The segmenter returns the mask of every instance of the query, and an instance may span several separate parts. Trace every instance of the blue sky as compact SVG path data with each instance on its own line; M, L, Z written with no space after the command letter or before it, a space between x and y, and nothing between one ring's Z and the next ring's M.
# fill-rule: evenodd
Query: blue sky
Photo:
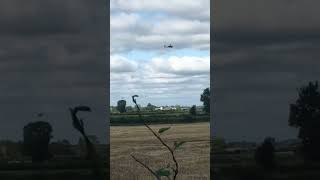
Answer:
M187 0L183 1L179 0L148 1L138 0L111 0L111 24L110 31L111 47L110 51L111 55L111 105L115 105L118 100L125 99L130 106L131 104L131 96L137 93L140 97L139 100L140 104L145 105L149 102L156 105L201 105L200 98L201 92L207 87L209 87L210 57L209 51L210 47L210 17L209 0L203 0L195 1ZM175 47L171 49L163 47L171 43Z

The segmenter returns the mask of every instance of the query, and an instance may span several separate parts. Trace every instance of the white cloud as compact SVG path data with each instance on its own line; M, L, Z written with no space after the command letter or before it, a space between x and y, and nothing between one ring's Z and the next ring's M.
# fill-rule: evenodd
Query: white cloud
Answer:
M210 0L167 0L155 1L135 0L111 0L111 9L114 10L133 11L144 11L155 12L155 11L168 13L172 15L183 16L193 18L209 19L210 15Z
M199 100L201 92L209 86L210 57L194 57L191 53L198 50L202 50L209 51L210 47L210 0L168 0L156 1L134 0L111 0L111 24L110 31L111 73L110 89L111 91L111 104L115 104L117 100L124 98L130 103L131 95L137 94L141 97L150 97L151 99L146 98L144 102L138 101L143 104L148 102L146 101L161 103L157 105L182 104L189 105L202 103ZM153 58L139 54L138 57L142 56L145 61L123 58L133 56L126 56L133 50L143 52L152 52ZM162 55L186 48L194 50L189 54L187 53L183 57L172 56L166 57ZM170 43L175 47L171 50L162 48L164 45Z
M113 105L121 97L129 97L134 94L142 95L148 97L152 97L153 100L157 99L159 103L161 98L167 98L167 103L172 104L187 103L185 102L175 102L176 99L185 97L185 101L191 101L200 103L199 98L198 97L203 89L209 86L209 57L177 57L173 56L168 58L154 58L148 63L127 59L128 62L138 63L139 70L127 72L111 72L111 96Z
M113 53L125 53L134 49L137 50L144 50L163 51L163 45L168 43L172 43L175 49L182 49L189 48L201 50L210 50L210 34L191 34L187 35L183 34L167 34L169 35L153 34L139 35L132 33L116 33L111 35L111 44Z
M190 75L205 74L209 74L210 70L210 58L208 57L188 57L186 56L182 57L178 57L174 56L172 57L167 58L169 59L159 58L155 58L151 60L150 67L156 71L164 73L168 73L180 75Z
M139 16L136 14L121 13L116 15L111 15L110 22L110 26L112 29L113 30L126 30L131 27L137 24L138 20L139 20Z
M178 34L178 33L185 34L202 34L204 33L209 34L210 32L210 22L208 21L191 20L187 19L165 19L154 25L153 29L153 33L158 34L173 34L171 33Z
M202 14L198 12L209 12L210 7L205 4L210 2L208 0L198 1L179 1L175 0L171 1L148 1L132 0L128 1L122 0L117 0L110 3L115 10L111 11L110 33L111 47L111 53L126 53L134 49L145 50L152 50L157 51L161 50L164 44L171 43L178 49L191 48L201 50L209 50L210 44L210 30L209 13L206 15L207 19L196 17L190 18L185 15ZM158 16L154 10L159 11L169 16ZM144 12L146 11L151 11L146 14ZM173 12L175 16L171 16Z
M112 55L110 58L110 71L113 73L120 73L133 72L137 70L138 66L138 64L136 62L128 60L128 59L119 55Z
M114 33L129 33L127 32L138 34L143 34L150 33L147 31L150 31L151 27L152 26L148 24L143 22L143 20L138 13L130 13L120 12L122 13L112 14L111 13L110 24L111 32Z

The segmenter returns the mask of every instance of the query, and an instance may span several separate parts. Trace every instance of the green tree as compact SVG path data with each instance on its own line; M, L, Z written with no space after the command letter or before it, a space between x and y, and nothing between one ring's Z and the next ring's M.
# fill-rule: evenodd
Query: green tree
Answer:
M127 106L126 108L126 112L130 112L134 111L134 108L131 106Z
M180 111L179 112L181 111L181 106L179 105L175 105L176 111Z
M148 103L148 105L146 107L147 110L150 111L154 111L156 107L157 106L155 106L150 103Z
M126 111L126 101L124 100L119 100L117 103L117 110L121 113L127 112Z
M51 125L47 122L42 121L38 121L36 122L32 122L24 126L23 131L24 141L23 143L24 153L32 156L32 161L35 162L42 162L49 159L50 157L49 148L49 144L50 140L52 137L51 132L52 134L52 129Z
M307 86L302 86L298 91L298 98L294 104L290 104L289 125L299 129L298 137L302 140L302 151L307 159L308 158L316 160L320 160L320 130L319 132L320 126L320 95L318 81L314 82L309 82Z
M196 106L194 104L190 109L190 111L189 111L191 115L196 115Z
M203 102L203 111L207 113L210 113L210 90L211 89L207 88L205 89L204 90L202 94L201 93L200 101Z
M274 154L275 149L274 148L274 138L265 138L264 142L256 149L255 156L256 163L265 168L266 169L272 169L275 167Z

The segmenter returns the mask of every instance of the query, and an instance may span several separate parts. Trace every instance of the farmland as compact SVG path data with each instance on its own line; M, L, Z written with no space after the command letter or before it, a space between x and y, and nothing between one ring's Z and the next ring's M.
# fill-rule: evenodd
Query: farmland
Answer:
M276 167L274 170L268 171L256 165L254 158L254 152L247 152L245 153L223 154L218 153L216 154L212 153L211 156L213 164L212 165L214 170L212 174L213 177L218 180L255 180L259 179L264 180L297 180L304 179L313 180L320 179L320 175L319 171L320 165L319 163L311 162L304 162L303 159L296 154L282 153L275 153Z
M55 179L64 180L74 179L83 180L88 180L93 178L92 171L92 165L91 161L87 160L80 156L74 156L66 155L59 158L55 157L45 162L39 163L32 163L31 160L27 160L21 157L20 158L16 157L15 160L1 159L0 162L0 179L3 180L30 180L28 179L37 180L57 180ZM103 168L104 173L104 177L108 176L109 172L109 157L105 155L109 153L109 145L102 144L98 146L99 152L102 151L100 155L101 163L101 168Z
M11 164L1 163L0 178L2 180L10 179L11 180L40 180L54 180L58 179L62 180L73 179L75 178L79 180L88 180L93 178L90 163L82 160L72 160L70 161L48 162L44 164L30 164L32 163ZM106 177L109 172L108 167L108 163L104 162L105 166L104 175Z
M137 125L135 126L110 126L110 133L111 144L110 155L110 167L111 179L116 180L154 180L150 173L131 158L131 153L155 170L166 166L171 160L170 154L168 152L152 134L143 125ZM182 180L206 180L210 179L210 160L209 156L210 152L210 139L209 122L203 122L199 123L171 124L164 124L150 125L155 130L170 126L171 128L162 135L161 135L165 142L172 146L175 140L182 141L188 141L181 148L176 151L176 156L180 166L180 172L177 179Z

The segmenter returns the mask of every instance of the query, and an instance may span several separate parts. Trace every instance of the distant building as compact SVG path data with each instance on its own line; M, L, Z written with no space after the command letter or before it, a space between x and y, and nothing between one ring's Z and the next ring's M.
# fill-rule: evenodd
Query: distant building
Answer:
M256 143L252 142L240 141L242 142L231 142L227 143L227 148L224 150L228 153L239 153L248 152L252 151L256 149L257 145Z
M162 106L158 107L155 107L155 110L168 111L172 110L176 110L178 109L174 106Z
M297 139L289 139L287 140L279 141L275 143L275 148L277 152L295 152L302 144L301 140Z
M229 147L231 148L226 148L225 151L227 153L233 153L231 154L236 153L234 154L248 152L251 150L249 148L237 147Z
M161 107L156 107L155 110L163 110L163 109L162 105Z
M181 107L181 110L184 111L189 111L190 107Z

